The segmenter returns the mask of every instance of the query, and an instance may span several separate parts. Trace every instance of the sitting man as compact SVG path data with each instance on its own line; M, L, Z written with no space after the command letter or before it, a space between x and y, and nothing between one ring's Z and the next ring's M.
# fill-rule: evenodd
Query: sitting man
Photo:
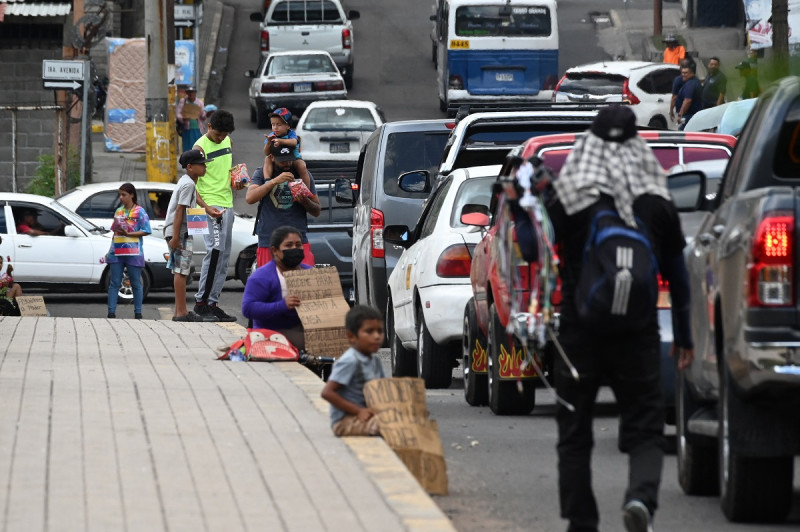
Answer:
M49 231L38 222L38 212L33 209L27 209L21 212L22 221L16 225L16 230L18 234L26 234L32 236L51 235L55 235L63 229L63 224L53 230Z

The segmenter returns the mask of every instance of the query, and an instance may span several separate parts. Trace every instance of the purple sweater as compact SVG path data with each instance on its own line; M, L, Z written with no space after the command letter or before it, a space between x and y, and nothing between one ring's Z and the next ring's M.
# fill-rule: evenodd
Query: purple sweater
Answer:
M275 330L292 328L301 324L299 317L296 310L288 308L282 296L281 287L276 264L273 260L257 269L251 274L246 283L242 303L242 316L253 320L253 328L265 328ZM301 263L301 269L308 269L312 267Z

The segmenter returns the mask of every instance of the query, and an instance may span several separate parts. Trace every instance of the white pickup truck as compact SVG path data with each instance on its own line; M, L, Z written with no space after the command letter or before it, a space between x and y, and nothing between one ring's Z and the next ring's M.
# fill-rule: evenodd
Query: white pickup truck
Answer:
M360 17L359 11L351 10L346 14L339 0L272 0L267 7L265 16L259 12L251 13L250 20L260 22L260 52L264 56L277 51L306 50L325 50L332 56L345 81L347 89L352 89L354 64L353 51L354 43L352 21Z

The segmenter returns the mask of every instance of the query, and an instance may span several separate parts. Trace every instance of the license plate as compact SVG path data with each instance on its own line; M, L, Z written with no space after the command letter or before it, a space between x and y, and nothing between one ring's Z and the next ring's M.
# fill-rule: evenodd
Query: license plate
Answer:
M331 153L349 153L349 143L331 143L329 148Z
M348 301L355 302L354 291L353 287L349 289L348 297Z
M496 81L501 82L509 82L513 81L513 74L511 73L496 73Z
M297 92L311 92L312 88L312 87L311 83L295 83L294 86L294 91Z

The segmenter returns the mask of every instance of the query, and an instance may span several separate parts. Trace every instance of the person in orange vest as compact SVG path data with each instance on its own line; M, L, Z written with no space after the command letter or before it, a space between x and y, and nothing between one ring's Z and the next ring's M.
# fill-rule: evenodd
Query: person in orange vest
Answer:
M679 65L681 60L687 57L687 53L685 47L679 44L675 34L668 34L664 39L666 47L664 50L663 62Z

